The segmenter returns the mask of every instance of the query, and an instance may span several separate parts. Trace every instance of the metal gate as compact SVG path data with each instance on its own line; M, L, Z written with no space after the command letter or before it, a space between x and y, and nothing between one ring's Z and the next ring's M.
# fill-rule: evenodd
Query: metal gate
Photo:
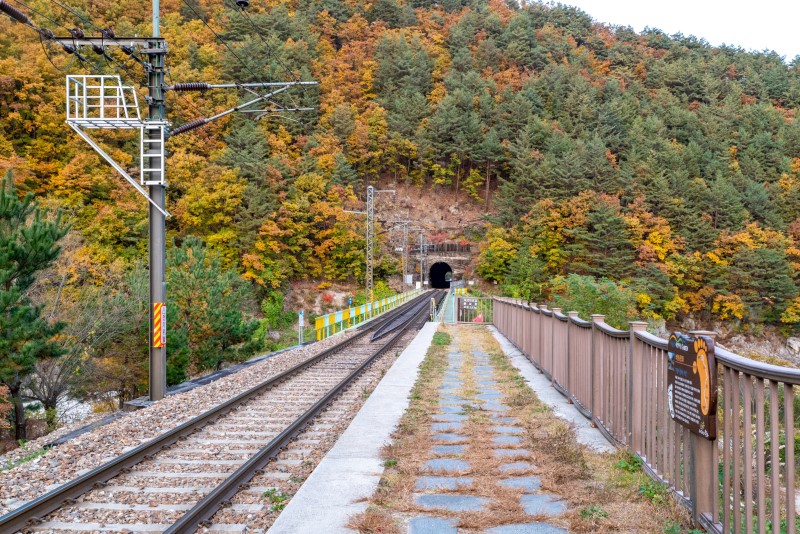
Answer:
M478 297L456 296L456 322L460 323L483 324L493 324L493 299L489 297Z

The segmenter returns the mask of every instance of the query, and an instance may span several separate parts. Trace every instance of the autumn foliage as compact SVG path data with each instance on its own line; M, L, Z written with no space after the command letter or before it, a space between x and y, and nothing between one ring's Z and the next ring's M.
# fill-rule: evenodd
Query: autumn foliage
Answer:
M569 6L495 0L253 1L246 17L229 3L207 0L162 0L162 33L169 42L168 83L316 79L319 87L289 90L273 100L289 108L314 107L317 111L282 115L235 114L168 141L168 242L178 250L186 241L205 251L237 291L253 293L236 341L221 340L219 347L237 356L252 313L281 314L282 294L292 281L305 278L359 284L364 274L364 219L345 211L361 208L367 183L406 182L433 198L444 189L487 214L464 231L481 246L477 273L509 294L535 299L594 294L616 284L620 301L640 315L656 318L694 317L778 324L790 329L800 324L800 127L795 114L800 101L799 64L768 53L713 46L698 38L595 24L589 15ZM86 50L87 63L39 40L29 28L0 17L0 171L14 167L18 191L35 193L47 206L60 207L73 228L57 267L44 278L36 297L55 321L93 313L79 302L119 308L144 294L134 272L146 253L147 227L145 202L64 124L63 72L120 74L126 83L144 87L141 66L117 50L108 49L116 64ZM64 338L87 347L105 386L134 396L141 388L144 355L124 350L139 334L142 310L133 310L136 325L103 338L65 331ZM150 4L109 0L70 0L69 5L101 27L112 26L117 35L150 34ZM223 111L253 96L235 89L166 94L170 120L174 126ZM33 21L58 33L86 23L49 1L31 0ZM138 167L137 146L130 134L97 134L112 156L133 173ZM398 271L385 246L376 250L378 279ZM182 368L189 373L221 362L184 353ZM198 336L187 338L187 347L200 347ZM207 315L195 320L210 329Z

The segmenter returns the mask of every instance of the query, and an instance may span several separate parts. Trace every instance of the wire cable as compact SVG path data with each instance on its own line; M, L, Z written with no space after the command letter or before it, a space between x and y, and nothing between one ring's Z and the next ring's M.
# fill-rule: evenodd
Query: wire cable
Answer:
M107 39L118 43L122 42L114 36L112 31L108 28L102 28L89 19L73 9L56 0L48 0L53 4L76 17L97 30L101 35L104 41ZM103 54L107 62L110 60L118 65L134 79L138 76L133 74L125 64L107 54ZM129 55L138 63L142 65L145 63L133 50ZM71 33L73 31L60 24L61 26L66 28ZM20 0L14 0L16 3Z
M52 59L51 55L48 51L43 38L40 34L40 44L42 48L44 54L50 64L57 70L61 72L67 72L72 65L75 59L75 55L71 54L70 62L63 68L57 66Z
M267 50L267 58L273 57L277 62L286 72L291 81L302 81L302 76L299 75L295 76L293 72L286 65L268 42L261 31L255 23L255 22L245 9L245 6L237 5L239 14L249 23L253 30L263 43ZM290 94L286 94L293 106L298 108L301 107ZM304 97L309 98L306 86L300 85ZM301 121L294 121L300 123L306 125Z
M57 0L48 0L52 3L75 16L86 23L93 27L104 35L114 40L117 40L107 34L108 30L101 28L95 24L90 20L77 12L61 3Z
M224 45L227 50L241 63L243 67L247 70L257 79L259 79L257 75L227 43L206 21L187 0L181 0L212 33L219 42ZM238 85L242 83L239 79L234 82Z
M274 57L278 63L287 73L291 81L301 81L299 75L296 80L293 79L293 74L274 51L255 23L243 7L238 11L243 18L248 21L251 26L264 45L267 51L267 59ZM291 95L292 94L287 94L294 107L300 107ZM301 85L301 89L305 95L306 88Z

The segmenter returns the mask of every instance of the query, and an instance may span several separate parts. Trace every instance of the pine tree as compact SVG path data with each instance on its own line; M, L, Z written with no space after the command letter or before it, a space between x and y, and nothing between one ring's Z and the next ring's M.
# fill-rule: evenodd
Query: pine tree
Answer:
M618 280L630 277L634 271L635 252L630 239L630 234L623 219L611 205L601 203L587 214L585 227L579 227L572 231L578 246L582 248L585 255L586 273L599 278L603 277Z
M48 221L48 211L40 207L31 193L19 199L14 187L12 175L9 170L0 188L0 334L0 382L8 386L15 409L15 434L17 440L26 439L26 425L21 395L22 382L34 368L38 359L59 355L59 348L51 339L64 325L52 324L40 316L41 308L32 304L26 293L36 280L36 274L49 266L58 256L61 248L56 244L68 231L61 223L60 214Z
M187 371L198 371L218 368L223 361L234 359L239 352L235 346L249 341L258 323L246 319L245 311L254 304L249 301L250 289L234 271L222 268L219 256L208 250L198 238L190 237L179 246L169 250L167 259L168 271L167 283L169 300L168 317L171 352L181 356L168 370L168 384L177 383L186 378ZM249 349L245 348L241 351L246 355ZM188 369L179 365L189 363Z
M744 248L733 256L728 276L730 291L741 297L748 307L750 318L754 320L776 321L789 303L798 293L798 288L791 277L791 269L784 252L765 248L752 249Z
M718 229L724 229L737 230L741 228L745 221L748 214L744 207L741 195L726 176L722 175L718 175L711 188L711 212L714 222L714 227Z

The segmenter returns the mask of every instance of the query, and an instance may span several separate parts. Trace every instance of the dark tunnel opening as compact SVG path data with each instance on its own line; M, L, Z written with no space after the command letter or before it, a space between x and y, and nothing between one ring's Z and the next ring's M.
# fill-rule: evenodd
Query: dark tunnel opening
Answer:
M452 277L452 269L446 262L436 262L430 267L429 278L431 288L449 288Z

